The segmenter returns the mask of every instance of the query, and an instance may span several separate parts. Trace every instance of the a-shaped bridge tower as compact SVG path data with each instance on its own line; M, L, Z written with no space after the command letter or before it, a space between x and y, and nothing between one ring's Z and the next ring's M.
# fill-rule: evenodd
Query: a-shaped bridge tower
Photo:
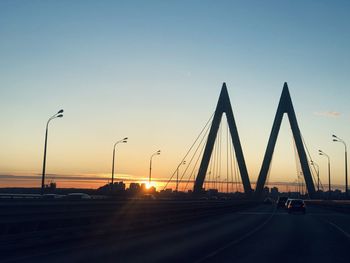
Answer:
M223 84L211 126L208 137L201 163L199 169L194 186L194 193L199 193L204 189L202 189L211 156L212 154L215 141L223 114L225 112L228 124L235 152L245 193L250 196L251 191L251 187L243 153L235 121L229 97L225 82Z
M282 94L279 103L267 147L262 165L257 182L255 193L255 197L259 198L261 196L266 181L278 135L283 117L285 112L288 116L300 162L306 185L309 195L312 198L315 194L315 189L305 149L290 95L288 88L287 83L284 83ZM229 97L225 82L222 87L220 95L214 115L207 141L202 159L194 185L194 192L199 193L203 191L203 185L210 160L223 113L225 112L230 132L243 185L245 194L250 197L252 190L251 186L242 149Z
M311 198L315 196L315 189L309 165L301 134L290 95L287 83L284 83L283 89L277 110L271 132L267 147L262 165L257 182L255 193L255 197L260 197L262 193L270 166L276 142L280 128L284 113L287 114L298 154L308 193Z

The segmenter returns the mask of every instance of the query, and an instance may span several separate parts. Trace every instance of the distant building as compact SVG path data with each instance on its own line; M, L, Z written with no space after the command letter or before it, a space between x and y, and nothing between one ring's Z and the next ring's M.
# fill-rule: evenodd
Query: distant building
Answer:
M50 183L45 185L45 193L55 193L57 187L56 182L52 181Z
M138 183L130 183L129 188L129 189L131 192L135 192L135 193L140 191L141 189L140 184Z
M122 182L114 183L113 187L113 191L116 191L121 192L125 191L126 187L124 183L121 181Z
M146 192L147 190L147 188L145 183L142 183L141 186L141 190L142 192Z
M125 192L125 184L121 181L113 184L111 183L105 184L107 185L102 186L97 189L97 192L101 194L112 194L112 195L116 194L120 194Z

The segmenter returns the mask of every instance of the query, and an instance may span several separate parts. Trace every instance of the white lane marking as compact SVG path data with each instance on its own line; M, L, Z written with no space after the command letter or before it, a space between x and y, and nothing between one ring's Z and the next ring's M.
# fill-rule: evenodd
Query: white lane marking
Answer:
M198 260L196 261L195 262L195 263L199 263L209 259L215 256L224 250L233 245L236 245L257 232L261 229L271 220L275 213L275 209L272 213L264 213L270 215L262 224L255 228L250 231L241 237L237 239L230 242L224 246L217 249Z
M329 221L327 221L328 223L343 234L349 239L350 239L350 234L348 233L340 227L334 223L333 223Z
M283 213L277 212L279 213L275 212L277 213L269 212L237 212L237 214L242 215L269 215L273 214L278 215L288 215L288 213Z

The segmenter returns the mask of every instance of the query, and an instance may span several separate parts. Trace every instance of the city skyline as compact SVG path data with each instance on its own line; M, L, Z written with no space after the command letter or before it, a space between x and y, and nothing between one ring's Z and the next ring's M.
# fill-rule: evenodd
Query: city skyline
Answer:
M4 40L0 44L0 71L2 136L0 158L0 175L26 175L41 174L45 125L50 116L62 108L65 112L64 118L50 122L47 174L70 175L99 175L109 177L111 168L113 144L124 137L130 138L127 144L117 146L115 175L147 178L149 158L156 150L161 149L161 155L154 160L153 178L169 178L201 129L214 111L222 83L226 81L251 182L257 179L284 81L288 84L301 131L313 159L320 167L320 174L323 185L327 183L327 161L317 153L320 148L331 156L332 181L338 185L344 184L344 148L332 141L332 134L336 134L346 142L350 142L350 107L347 100L350 96L348 69L350 58L348 49L350 38L347 29L350 21L344 8L348 3L340 1L333 3L319 2L278 4L273 0L266 5L256 4L253 8L239 2L216 4L204 1L202 5L195 1L162 4L158 1L133 3L103 1L102 4L63 1L58 3L3 1L0 5L0 32ZM270 181L294 182L296 174L292 137L288 121L284 117L271 168ZM284 13L285 8L292 12Z

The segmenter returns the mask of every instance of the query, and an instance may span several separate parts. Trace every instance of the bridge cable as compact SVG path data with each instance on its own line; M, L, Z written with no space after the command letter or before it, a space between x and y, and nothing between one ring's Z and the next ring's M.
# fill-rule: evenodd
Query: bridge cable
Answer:
M226 193L229 193L229 127L227 123L226 128Z
M207 134L209 131L210 126L208 126L207 130L205 132L203 137L197 147L189 162L180 179L180 182L182 182L183 178L191 164L198 151L198 150L203 143L202 149L200 153L198 158L201 157L201 154L203 149L205 145L206 144L203 144L204 139L205 139ZM197 160L193 168L191 175L191 177L194 170L196 167L198 160L197 158Z
M294 147L295 163L296 164L297 180L298 192L301 194L303 194L304 188L304 184L305 180L304 179L304 175L302 171L300 161L300 157L296 147L295 139L294 141L293 146ZM299 181L301 183L301 187L299 183Z
M222 163L222 157L221 159L222 153L222 123L221 121L219 128L219 132L218 143L219 147L218 156L218 192L221 192L222 188L222 175L221 171Z
M210 159L210 164L209 168L210 168L209 173L209 177L208 180L209 178L208 186L209 184L208 188L213 188L213 165L214 161L213 163L213 158Z
M207 130L208 132L208 127L207 129L208 124L212 121L215 111L210 117L208 121L207 121L205 125L202 129L192 145L183 158L180 163L180 164L183 163L188 155L191 151L193 147L194 147L198 140L201 136L204 131ZM172 175L168 181L165 185L163 189L164 191L168 185L171 181L175 175L177 171L177 169L176 168Z
M213 179L214 189L217 189L217 163L218 165L217 160L218 151L217 136L215 141L214 148L214 157L212 154L211 158L213 158L213 170L214 168L213 175ZM218 137L218 134L217 135Z
M231 141L229 149L230 153L229 151L230 157L230 172L232 183L232 193L234 190L234 186L235 182L234 177L235 171L234 173L235 169L234 171L235 161L233 155L233 148L232 150L233 146L232 140L230 137L230 143ZM237 183L236 185L236 191L237 189Z
M300 134L302 139L303 145L304 145L310 160L310 162L313 162L313 160L306 144L304 138L301 133L300 131ZM314 182L315 185L317 185L317 178L316 180L313 173L310 174L312 174L312 178ZM312 165L313 167L314 172L317 174L317 173L316 169L314 165ZM320 182L322 190L324 190L323 186L321 182L321 179Z
M266 186L270 185L270 180L271 170L272 165L273 167L274 154L275 156L275 151L273 151L271 158L271 159L268 170L266 178L266 182L265 184Z
M205 144L203 144L202 148L194 165L191 174L190 172L190 176L187 182L186 183L184 190L186 190L189 183L192 177L195 173L195 170L197 166L198 162L202 156L202 154L205 148Z

